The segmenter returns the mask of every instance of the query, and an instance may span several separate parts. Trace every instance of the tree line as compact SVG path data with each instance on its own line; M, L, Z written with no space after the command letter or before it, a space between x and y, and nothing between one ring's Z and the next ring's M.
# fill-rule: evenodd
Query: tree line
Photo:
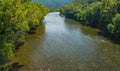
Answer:
M31 30L36 28L42 21L44 18L44 17L47 13L48 12L46 7L41 4L35 2L31 2L31 0L0 0L0 71L4 70L3 67L6 66L6 62L10 60L10 58L14 55L14 51L18 45L20 45L23 41L24 43L24 38L27 33Z
M61 8L60 7L60 12L66 16L67 17L77 20L81 22L84 22L84 24L90 25L90 26L99 28L106 32L108 34L109 34L110 37L117 41L120 41L120 37L119 39L120 35L120 0L93 0L89 2L90 1L88 0L85 1L89 1L85 3L77 2L80 0L76 0L75 2L68 4L70 5L64 6Z

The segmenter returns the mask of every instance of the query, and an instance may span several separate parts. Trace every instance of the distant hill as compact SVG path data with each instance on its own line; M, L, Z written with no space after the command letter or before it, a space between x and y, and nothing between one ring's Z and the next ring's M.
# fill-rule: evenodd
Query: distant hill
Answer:
M76 0L73 2L80 3L91 3L97 1L102 1L100 0Z
M73 1L74 0L33 0L31 1L39 2L43 4L48 7L58 7L63 6Z

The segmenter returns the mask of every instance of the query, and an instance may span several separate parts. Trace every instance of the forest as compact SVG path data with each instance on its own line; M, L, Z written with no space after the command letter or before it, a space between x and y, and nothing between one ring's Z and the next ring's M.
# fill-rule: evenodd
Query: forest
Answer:
M6 63L7 62L14 56L14 52L17 48L17 47L23 43L24 43L24 38L26 34L29 34L27 33L31 30L34 30L40 23L41 25L41 23L48 11L47 12L47 8L39 3L33 2L30 1L32 0L0 0L0 71L5 69L3 68L7 66Z
M107 32L107 35L110 35L108 36L116 41L119 41L120 40L119 36L120 38L120 1L118 0L83 0L85 1L79 0L77 0L73 2L66 6L62 6L64 7L60 8L60 12L64 15L69 18L75 19L75 20L86 23L86 25L90 25L89 26L102 29L106 34Z

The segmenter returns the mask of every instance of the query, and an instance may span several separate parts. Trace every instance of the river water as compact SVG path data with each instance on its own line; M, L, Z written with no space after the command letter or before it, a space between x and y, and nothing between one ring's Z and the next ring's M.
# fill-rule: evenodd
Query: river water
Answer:
M112 42L99 35L98 32L100 32L100 30L92 28L85 26L80 25L80 23L76 21L70 19L66 19L66 18L59 15L61 13L57 12L53 12L46 15L42 25L40 25L36 31L36 34L28 35L25 37L26 41L24 45L20 47L19 51L17 52L16 52L15 56L12 60L12 63L18 63L17 68L18 66L18 71L120 71L120 45L112 43Z

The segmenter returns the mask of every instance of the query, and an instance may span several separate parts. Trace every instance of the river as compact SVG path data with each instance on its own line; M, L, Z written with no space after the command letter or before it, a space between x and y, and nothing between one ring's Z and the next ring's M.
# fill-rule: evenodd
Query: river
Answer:
M100 30L86 26L81 25L79 22L70 19L66 19L65 17L58 15L61 13L57 12L53 12L46 15L42 25L40 25L36 31L36 34L27 35L25 39L26 41L24 45L20 47L19 51L15 53L15 57L13 58L11 62L14 63L18 63L16 67L18 67L18 71L120 71L120 45L112 43L111 41L98 34L100 31Z

